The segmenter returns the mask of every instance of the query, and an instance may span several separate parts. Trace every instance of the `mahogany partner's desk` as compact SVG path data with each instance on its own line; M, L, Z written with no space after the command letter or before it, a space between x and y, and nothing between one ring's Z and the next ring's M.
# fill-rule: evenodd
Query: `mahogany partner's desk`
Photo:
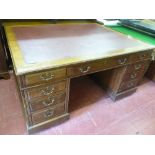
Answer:
M69 118L68 110L70 79L79 76L81 76L92 73L102 86L106 89L113 100L132 93L135 91L140 80L143 76L150 62L152 50L155 46L148 45L127 37L116 32L114 32L98 24L92 23L75 23L70 24L49 24L27 25L4 25L13 63L23 107L26 118L28 131L31 133L54 124L59 123Z

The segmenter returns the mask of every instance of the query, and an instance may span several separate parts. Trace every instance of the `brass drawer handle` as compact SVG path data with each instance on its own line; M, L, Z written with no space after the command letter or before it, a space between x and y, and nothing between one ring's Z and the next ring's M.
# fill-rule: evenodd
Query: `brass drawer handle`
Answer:
M143 55L139 55L140 59L144 59L146 56L146 54L141 54Z
M128 89L129 88L134 86L134 84L135 83L131 82L127 84Z
M118 63L122 65L126 63L127 59L128 58L124 58L122 59L118 59Z
M137 77L137 74L135 73L133 75L132 73L130 77L132 78L130 79L133 79Z
M41 79L46 81L50 80L54 78L54 74L47 72L40 75L40 77Z
M142 65L140 64L136 64L135 66L135 70L139 70L140 69Z
M44 101L41 103L45 106L49 106L52 105L55 101L54 97L53 99L51 98L50 97L48 101Z
M86 73L91 70L89 69L92 67L88 66L85 68L79 68L80 72L82 73Z
M54 109L51 109L47 111L44 113L44 118L47 118L45 119L52 117L54 113Z
M50 88L52 87L48 87L43 90L41 90L42 94L46 96L47 95L48 95L52 94L55 89L54 87Z

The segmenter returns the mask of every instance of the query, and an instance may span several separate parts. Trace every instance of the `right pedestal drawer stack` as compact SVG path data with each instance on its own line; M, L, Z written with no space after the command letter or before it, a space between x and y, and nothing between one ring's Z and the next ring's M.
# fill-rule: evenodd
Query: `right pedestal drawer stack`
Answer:
M128 55L122 59L117 59L122 61L119 62L124 65L119 67L119 66L114 69L110 69L111 59L107 60L108 64L107 65L109 68L109 70L97 73L92 77L102 86L106 89L112 99L115 100L119 99L128 95L131 94L136 91L137 86L143 77L149 65L150 64L152 51L150 50L146 51L143 51L129 55Z
M146 62L141 61L140 62L133 64L127 66L126 69L125 73L119 88L118 91L119 92L125 91L125 90L136 87L138 83L141 79L146 71L149 65L149 62L151 61L144 61Z

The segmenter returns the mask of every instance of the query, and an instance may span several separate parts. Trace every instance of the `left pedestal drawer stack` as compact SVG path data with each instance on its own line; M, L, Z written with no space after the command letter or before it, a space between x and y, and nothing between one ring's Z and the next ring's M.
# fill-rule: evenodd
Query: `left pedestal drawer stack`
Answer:
M28 132L31 133L36 132L44 128L46 128L50 126L64 121L69 118L68 109L69 90L69 86L70 82L66 75L66 68L59 68L57 69L52 69L23 75L17 76L17 81L23 105L23 108L25 115L27 127Z

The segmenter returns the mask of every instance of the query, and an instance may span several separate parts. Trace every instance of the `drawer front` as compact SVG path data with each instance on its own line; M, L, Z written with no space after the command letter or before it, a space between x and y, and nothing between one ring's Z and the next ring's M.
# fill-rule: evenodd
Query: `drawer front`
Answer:
M25 97L29 100L31 100L38 97L43 96L49 96L55 94L55 93L65 89L66 87L66 81L62 81L64 82L60 82L55 84L50 84L50 82L47 86L47 84L43 86L39 86L37 87L31 88L24 90Z
M62 115L66 112L65 105L66 104L61 104L63 105L60 105L56 107L50 108L46 110L36 113L32 114L32 121L33 125L40 123L41 123L50 119L52 119L58 116Z
M136 79L139 80L143 77L145 73L147 68L148 68L149 64L150 61L142 61L144 62L139 62L135 64L129 65L127 66L125 74L123 80L123 82L125 82Z
M65 103L66 95L65 93L62 94L53 96L49 96L45 98L35 101L29 103L30 108L31 112L35 112L35 111L43 109L48 107L62 103Z
M90 63L85 63L77 65L71 66L73 67L68 67L67 70L67 76L71 77L74 76L89 74L89 73L101 70L104 70L105 68L105 61L103 60L101 61Z
M51 82L57 80L64 79L66 76L66 68L62 68L64 69L57 69L49 71L42 72L29 74L24 76L23 81L24 79L23 83L26 85L24 86L30 86L34 84L41 84L47 82Z
M151 53L153 52L149 51L143 51L145 52L141 52L130 55L130 61L132 62L141 61L147 59L151 59Z
M107 59L106 64L106 68L113 68L118 66L127 65L125 64L129 63L129 56L127 55L125 56L121 56Z
M119 89L118 92L120 92L133 88L137 86L138 82L137 80L133 80L133 81L126 82L122 82L122 84L121 84Z
M140 62L130 65L127 66L127 73L136 72L134 71L138 72L142 70L146 70L148 68L150 61L144 61Z
M136 79L137 80L141 79L143 76L145 72L145 70L140 70L142 71L136 71L124 74L126 75L124 76L122 81L124 82Z

